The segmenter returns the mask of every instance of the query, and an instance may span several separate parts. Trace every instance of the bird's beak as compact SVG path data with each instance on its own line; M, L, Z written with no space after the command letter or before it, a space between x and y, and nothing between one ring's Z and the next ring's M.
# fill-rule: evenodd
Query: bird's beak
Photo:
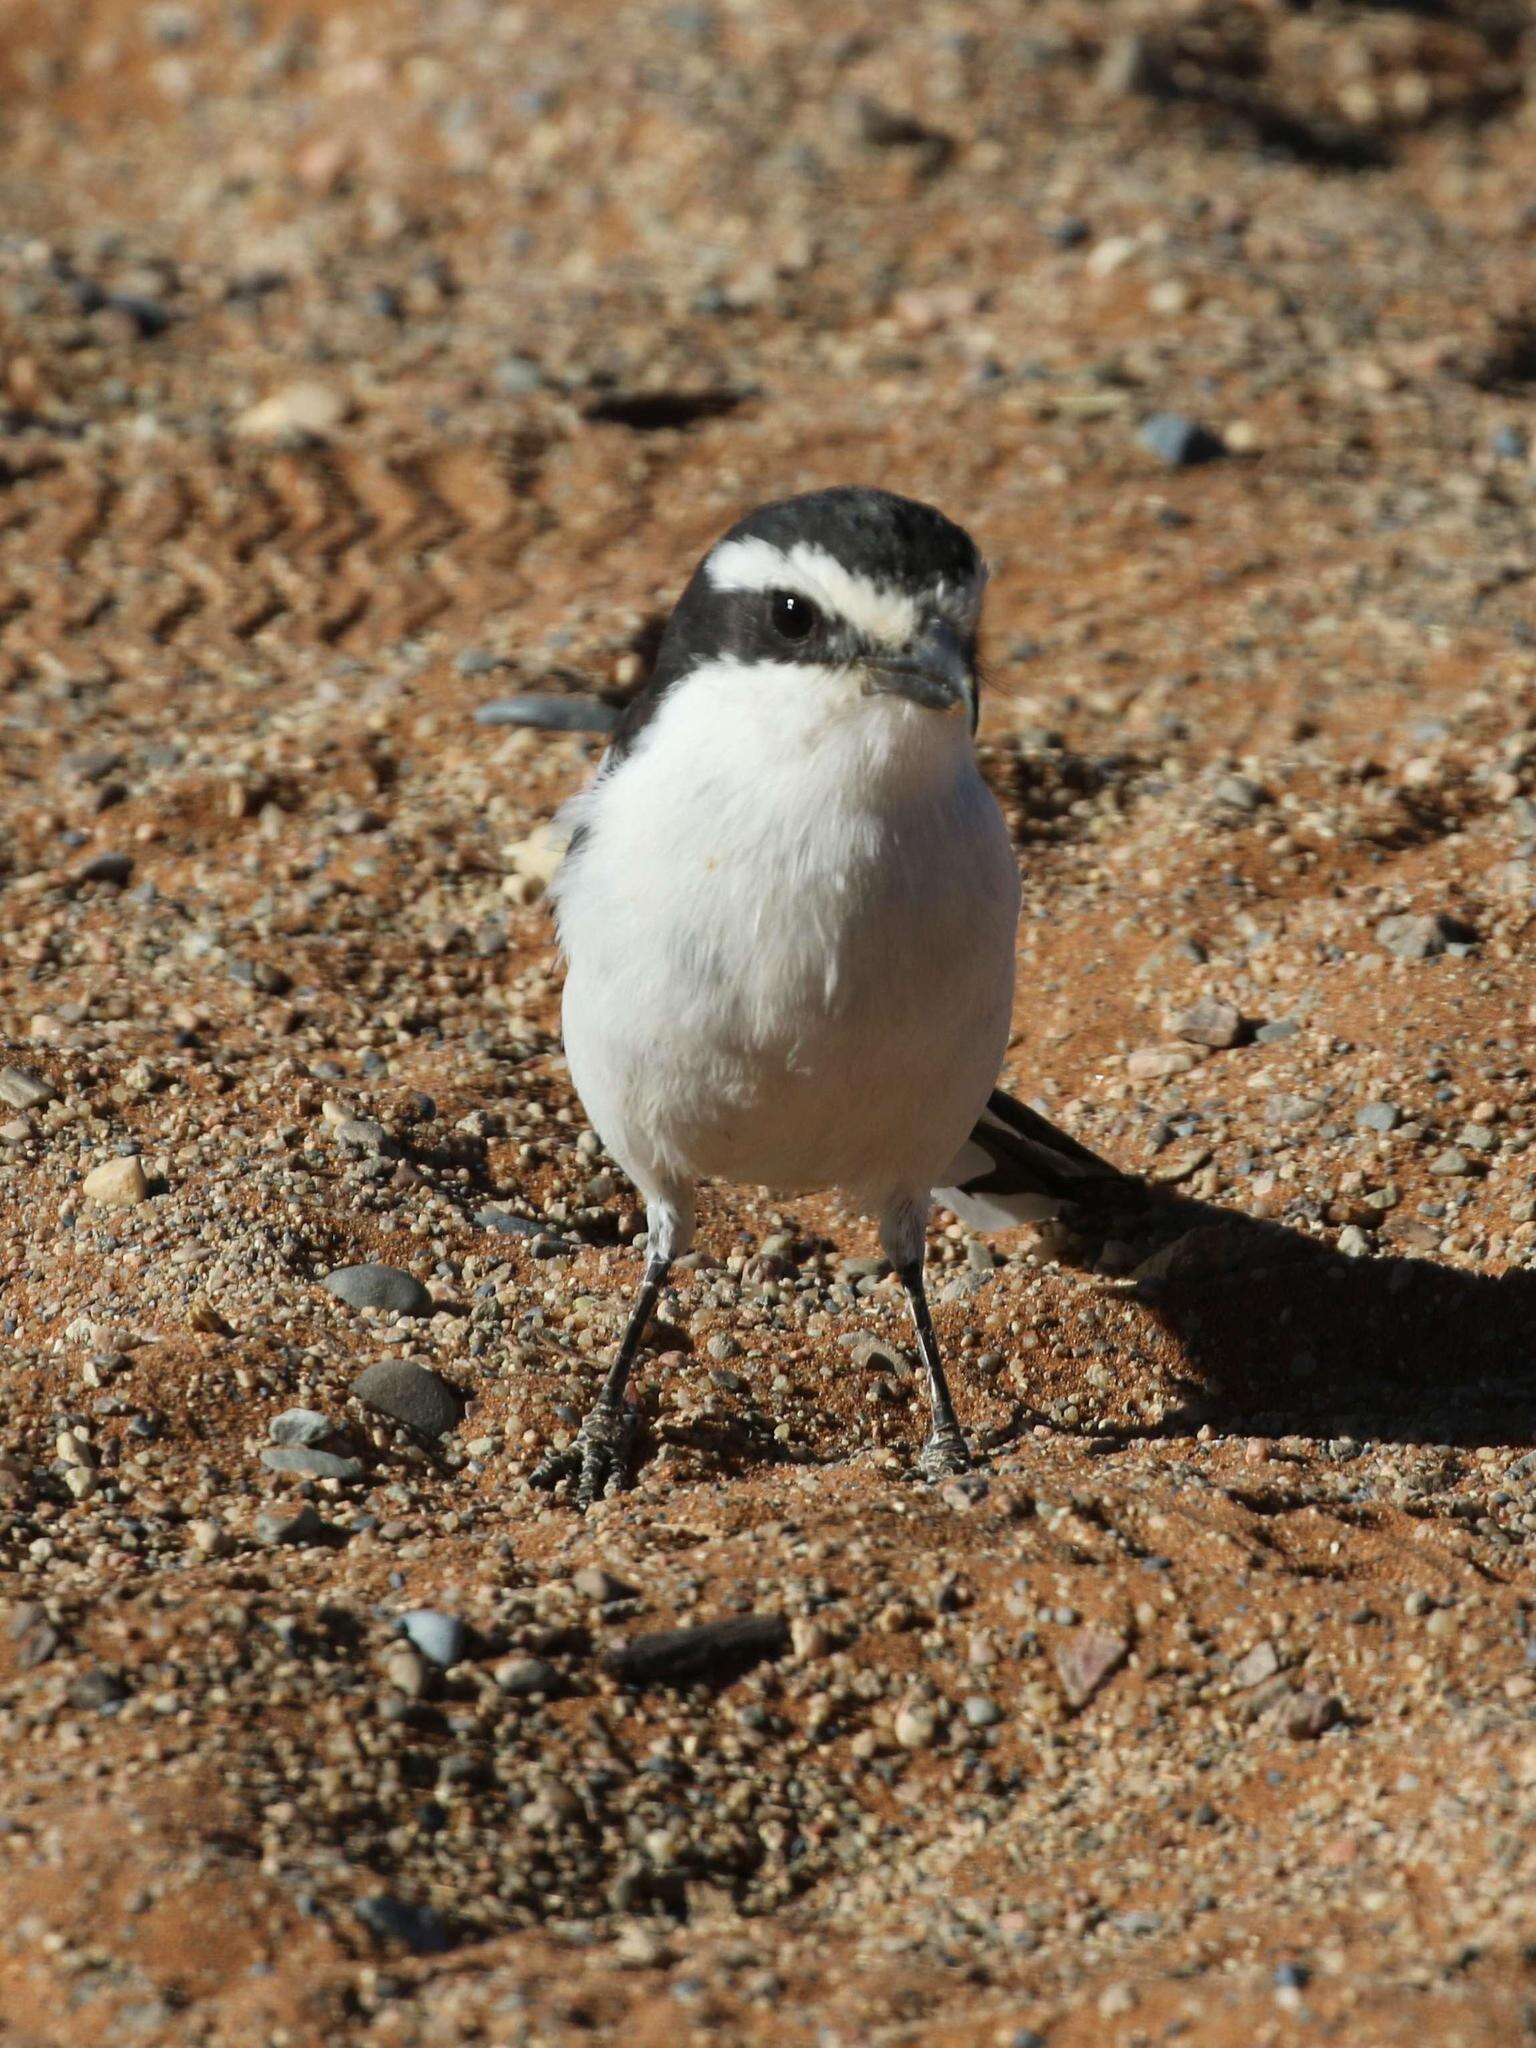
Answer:
M865 657L865 694L898 696L929 710L944 711L972 702L974 683L970 659L958 633L946 620L936 620L928 623L906 651L898 655Z

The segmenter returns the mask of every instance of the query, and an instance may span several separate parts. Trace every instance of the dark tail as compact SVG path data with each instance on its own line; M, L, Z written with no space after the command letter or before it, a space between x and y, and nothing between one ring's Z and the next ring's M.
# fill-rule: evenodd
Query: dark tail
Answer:
M1145 1185L1123 1172L1002 1090L994 1090L972 1133L952 1167L952 1183L935 1190L936 1199L982 1233L1006 1230L1104 1204L1116 1207L1134 1201Z

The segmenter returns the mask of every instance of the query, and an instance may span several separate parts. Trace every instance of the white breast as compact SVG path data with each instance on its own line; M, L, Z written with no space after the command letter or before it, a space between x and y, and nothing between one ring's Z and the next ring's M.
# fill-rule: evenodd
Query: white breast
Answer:
M700 668L669 693L632 753L571 806L585 837L556 880L560 935L570 963L563 1018L573 1079L601 1136L648 1196L704 1175L795 1191L837 1184L873 1206L897 1192L924 1193L948 1167L993 1084L1007 1040L1019 883L1004 824L978 772L963 720L860 694L856 679L792 664Z

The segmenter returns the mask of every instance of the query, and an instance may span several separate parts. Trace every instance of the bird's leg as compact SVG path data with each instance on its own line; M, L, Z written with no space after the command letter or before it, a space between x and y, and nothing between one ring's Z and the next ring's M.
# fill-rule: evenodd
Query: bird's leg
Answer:
M551 1488L562 1478L575 1478L578 1504L585 1510L623 1480L627 1453L633 1433L633 1417L624 1400L627 1379L670 1267L670 1256L653 1255L648 1257L641 1285L614 1358L600 1390L571 1445L564 1451L549 1451L531 1474L532 1485Z
M927 1301L921 1253L917 1258L897 1268L909 1305L926 1374L932 1425L919 1457L919 1469L930 1482L969 1470L972 1457L955 1413Z

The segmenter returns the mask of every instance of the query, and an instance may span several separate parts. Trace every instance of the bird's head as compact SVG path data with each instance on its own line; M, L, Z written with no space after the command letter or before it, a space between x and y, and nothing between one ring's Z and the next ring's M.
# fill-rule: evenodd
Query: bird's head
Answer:
M879 490L839 486L763 505L739 521L704 555L672 616L660 645L654 679L619 738L633 737L667 693L692 678L739 687L748 674L767 696L792 686L799 705L823 705L828 716L927 717L976 725L978 683L976 636L986 570L971 537L935 508Z

